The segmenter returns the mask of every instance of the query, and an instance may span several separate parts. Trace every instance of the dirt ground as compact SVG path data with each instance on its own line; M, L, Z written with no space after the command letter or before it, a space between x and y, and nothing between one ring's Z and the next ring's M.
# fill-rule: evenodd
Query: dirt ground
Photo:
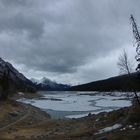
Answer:
M51 119L49 115L45 112L44 112L37 108L30 105L26 105L21 103L19 103L13 100L9 100L5 102L0 102L0 140L56 140L110 140L139 140L140 138L140 108L138 107L133 107L125 108L115 111L108 113L101 113L97 115L90 115L87 117L79 119L56 119L58 120ZM121 124L121 127L113 129L113 130L105 132L106 131L100 132L101 129L115 125L116 124Z

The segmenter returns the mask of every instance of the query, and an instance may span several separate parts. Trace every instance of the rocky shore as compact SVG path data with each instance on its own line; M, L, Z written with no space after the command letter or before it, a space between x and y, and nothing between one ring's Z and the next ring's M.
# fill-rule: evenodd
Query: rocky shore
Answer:
M138 140L140 136L140 109L138 105L134 105L130 107L107 113L105 112L95 115L90 114L86 117L78 119L51 119L49 115L45 112L44 112L37 108L30 105L20 103L13 100L8 100L8 101L0 103L0 111L1 109L0 118L0 140L12 140L16 139L21 140L49 140L91 140L95 139L100 140L118 140L122 139L129 140Z

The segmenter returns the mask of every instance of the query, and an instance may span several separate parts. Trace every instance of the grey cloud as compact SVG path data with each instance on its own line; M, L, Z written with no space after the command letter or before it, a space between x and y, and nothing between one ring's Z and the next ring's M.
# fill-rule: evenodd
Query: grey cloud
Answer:
M123 0L125 1L120 0L116 1L108 0L64 0L29 0L31 1L25 0L26 1L18 0L0 0L0 45L1 43L0 51L0 55L3 57L13 61L17 64L24 64L27 69L32 69L36 71L54 73L57 79L56 73L61 75L64 79L63 75L68 74L70 79L73 77L79 76L79 80L86 81L91 78L87 74L93 75L93 80L98 78L100 74L100 77L104 77L108 76L108 73L115 74L111 71L116 71L113 67L112 70L105 72L101 69L105 66L97 67L96 62L97 59L106 57L109 53L113 53L117 49L119 50L128 44L132 44L132 37L131 26L129 23L129 17L131 13L134 14L137 19L137 22L140 23L139 12L140 12L139 8L140 2L139 0ZM93 66L89 71L87 64L92 61ZM105 68L109 67L110 62L106 62L106 67ZM83 73L84 78L80 79ZM85 67L84 71L80 67ZM98 65L101 65L101 61Z
M0 11L1 12L0 17L0 31L3 32L13 32L13 33L17 32L19 35L25 33L23 32L27 32L28 36L33 38L40 37L43 33L44 29L44 18L40 17L42 16L42 13L39 11L35 11L38 10L34 8L36 8L36 6L35 4L33 9L32 4L33 3L28 3L28 1L16 0L11 1L9 0L2 0L1 3L1 7L2 7ZM30 8L29 6L28 4L30 4Z
M21 5L26 5L27 4L27 0L1 0L1 3L5 5L6 6L15 6L13 7Z

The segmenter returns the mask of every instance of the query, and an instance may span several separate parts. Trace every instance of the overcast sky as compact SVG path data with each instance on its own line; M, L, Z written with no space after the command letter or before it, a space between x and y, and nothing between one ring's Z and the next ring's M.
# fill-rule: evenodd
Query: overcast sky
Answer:
M84 83L106 78L113 76L118 75L119 71L117 67L117 63L118 57L122 50L122 49L126 49L130 57L134 59L135 51L133 44L134 39L133 36L129 18L132 13L136 19L138 25L140 26L140 0L0 0L0 57L10 62L22 73L29 78L33 77L36 78L46 77L59 82L75 84Z

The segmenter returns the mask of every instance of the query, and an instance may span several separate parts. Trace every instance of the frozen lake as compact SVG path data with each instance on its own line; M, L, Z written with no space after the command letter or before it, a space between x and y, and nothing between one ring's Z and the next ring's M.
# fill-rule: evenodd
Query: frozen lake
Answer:
M127 97L127 93L122 93L116 92L112 93L106 92L108 93L100 92L69 92L71 91L64 92L60 91L62 92L57 91L57 92L48 91L46 92L42 92L40 93L44 96L42 98L30 99L25 99L25 98L18 100L21 102L28 103L34 106L41 108L41 109L46 111L50 114L52 118L78 118L86 116L90 113L93 114L97 114L101 112L107 112L118 109L122 107L126 107L131 105L131 101L130 98Z

